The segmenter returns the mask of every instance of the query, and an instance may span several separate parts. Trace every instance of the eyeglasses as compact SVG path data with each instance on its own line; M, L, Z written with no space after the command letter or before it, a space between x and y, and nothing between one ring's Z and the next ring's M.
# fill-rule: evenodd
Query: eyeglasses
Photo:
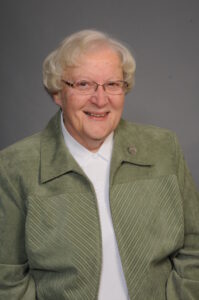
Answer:
M99 84L93 81L82 80L74 82L70 82L68 81L62 80L65 84L74 89L81 94L87 95L91 95L95 92L96 92L99 86L102 86L105 92L112 95L118 95L123 94L128 86L128 83L125 81L120 80L116 81L110 81L106 82L103 84Z

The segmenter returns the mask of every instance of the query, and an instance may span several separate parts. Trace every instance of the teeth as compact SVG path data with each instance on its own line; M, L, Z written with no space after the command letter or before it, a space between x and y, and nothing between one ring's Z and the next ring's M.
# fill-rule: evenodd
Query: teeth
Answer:
M102 114L97 114L86 112L87 115L97 117L103 117L107 114L106 113Z

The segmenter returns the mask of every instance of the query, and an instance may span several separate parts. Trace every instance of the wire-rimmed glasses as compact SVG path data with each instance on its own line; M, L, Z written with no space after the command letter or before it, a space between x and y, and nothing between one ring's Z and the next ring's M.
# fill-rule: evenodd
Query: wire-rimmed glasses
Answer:
M66 80L62 80L65 84L72 88L74 88L77 92L81 94L90 95L94 94L97 90L99 86L102 86L105 92L112 95L118 95L123 94L128 86L128 84L127 82L122 80L112 81L108 81L103 84L99 84L93 81L83 80L72 82Z

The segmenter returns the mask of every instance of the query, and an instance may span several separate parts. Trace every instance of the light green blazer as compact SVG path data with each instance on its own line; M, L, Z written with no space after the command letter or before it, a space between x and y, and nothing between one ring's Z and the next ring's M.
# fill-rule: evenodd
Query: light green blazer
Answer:
M58 112L44 131L17 143L1 152L0 157L0 300L97 300L102 263L101 233L97 203L94 188L82 170L73 158L65 146L60 126L60 115ZM130 300L199 300L199 198L185 164L178 144L174 135L169 131L150 126L132 124L121 120L115 133L110 175L110 201L113 223L129 294Z

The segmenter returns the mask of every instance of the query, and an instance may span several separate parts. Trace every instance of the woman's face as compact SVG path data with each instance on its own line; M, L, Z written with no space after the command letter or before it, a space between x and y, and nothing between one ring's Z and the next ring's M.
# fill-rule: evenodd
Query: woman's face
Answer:
M89 150L92 151L97 151L106 138L118 125L123 110L124 102L124 93L117 95L110 95L105 92L102 86L98 86L98 89L91 95L82 95L74 88L64 84L63 90L54 96L55 103L60 106L63 112L65 126L70 134L81 144ZM123 71L121 66L121 62L118 55L112 50L106 47L82 55L78 61L78 66L69 68L66 71L63 75L62 79L71 82L75 82L81 80L93 81L100 84L103 84L108 81L112 81L123 80Z

